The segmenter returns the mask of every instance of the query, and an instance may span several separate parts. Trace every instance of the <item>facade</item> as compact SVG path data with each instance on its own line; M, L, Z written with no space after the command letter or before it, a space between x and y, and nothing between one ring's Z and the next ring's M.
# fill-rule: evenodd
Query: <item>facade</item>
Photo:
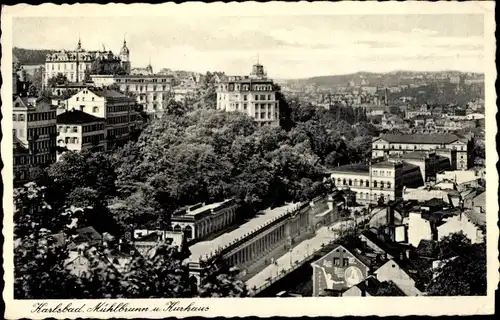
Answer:
M456 163L456 169L465 170L472 165L472 154L473 140L460 137L453 134L414 134L410 135L404 134L388 134L374 138L372 142L372 158L383 158L387 156L419 151L424 152L436 151L436 154L441 155L438 151L442 150L446 150L456 154L456 159L450 159L452 166Z
M248 76L238 76L228 77L226 81L220 83L217 88L217 108L218 110L243 112L256 121L261 126L268 125L275 126L279 126L279 103L277 99L277 89L272 79L268 79L263 66L258 63L253 66L252 73Z
M416 286L415 280L394 260L391 259L384 264L376 270L374 272L378 281L383 282L388 281L392 281L407 296L421 296L422 293Z
M443 172L446 170L450 170L451 166L450 160L449 158L438 155L434 152L411 152L403 154L389 157L392 160L402 160L406 162L420 167L421 172L425 182L430 181L435 181L437 173Z
M53 106L50 99L44 98L22 98L18 97L14 100L13 107L13 135L21 142L23 146L28 148L29 152L29 165L43 165L55 162L56 158L56 106Z
M229 199L221 202L205 205L201 203L185 208L174 213L171 218L172 230L179 232L184 232L187 241L201 240L233 224L236 217L236 212L237 206L234 200Z
M149 114L152 114L160 116L165 106L173 98L173 92L172 88L175 83L174 78L170 75L91 75L91 78L96 87L105 87L114 85L118 86L120 91L135 97L138 104L142 106L143 110Z
M104 151L106 147L105 132L105 119L96 117L82 111L73 109L73 110L62 113L57 116L57 129L58 131L57 144L61 149L65 149L69 151L78 151L91 148L96 151ZM63 152L58 151L57 156L57 161L62 156Z
M129 52L125 40L119 56L115 56L112 52L104 49L100 51L87 51L82 48L81 42L79 39L76 49L69 51L64 50L46 55L45 70L43 80L44 87L48 87L48 80L60 74L64 75L70 83L86 81L89 76L92 69L97 70L101 73L107 74L116 72L122 68L125 73L130 71L130 65Z
M369 263L359 256L355 254L354 250L349 250L342 245L336 245L332 250L321 258L311 264L313 268L313 297L323 296L328 295L327 291L343 291L356 285L365 280L369 273Z
M13 160L14 184L20 183L20 184L28 181L29 177L29 151L27 147L16 137L14 137L13 154Z
M338 188L347 188L356 193L356 201L360 203L376 203L380 200L386 202L402 198L404 187L417 187L423 185L423 177L418 166L402 161L384 161L368 165L361 164L341 166L331 170L331 179Z
M136 104L135 99L129 97L119 92L112 90L92 87L88 87L81 90L77 93L67 100L66 104L69 111L73 109L82 111L92 116L105 119L105 129L106 151L116 146L122 146L128 142L130 138L130 134L135 128L138 115L135 109Z

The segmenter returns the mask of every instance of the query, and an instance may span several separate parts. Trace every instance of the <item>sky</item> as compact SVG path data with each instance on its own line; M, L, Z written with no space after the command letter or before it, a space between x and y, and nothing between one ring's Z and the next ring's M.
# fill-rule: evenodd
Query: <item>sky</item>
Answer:
M224 17L147 17L119 17L65 18L57 17L43 18L31 17L13 18L13 45L21 48L38 49L75 49L79 36L83 47L88 50L106 49L118 53L125 37L131 54L132 67L145 67L150 60L155 72L162 68L200 72L213 71L224 71L230 75L246 75L258 58L265 67L270 77L281 79L288 79L352 73L360 71L375 72L388 72L398 70L427 71L457 70L471 72L483 72L484 44L484 27L483 14L430 14L406 15L319 15Z

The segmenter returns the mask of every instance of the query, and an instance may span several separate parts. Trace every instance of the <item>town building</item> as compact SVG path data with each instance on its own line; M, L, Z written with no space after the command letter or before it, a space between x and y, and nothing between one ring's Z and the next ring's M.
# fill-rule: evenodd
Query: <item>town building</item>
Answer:
M147 255L159 245L164 244L173 247L177 248L178 252L182 252L184 244L184 233L176 231L154 230L134 230L133 239L131 239L134 246L137 250L143 257L147 257Z
M82 82L89 79L90 75L93 71L100 74L105 74L126 73L130 72L130 62L129 55L130 53L125 40L119 54L121 55L117 56L110 51L103 49L99 51L86 51L83 47L79 39L76 49L70 51L64 50L46 55L45 70L43 77L43 83L44 87L48 86L49 79L61 74L67 78L68 82L73 83Z
M408 235L409 243L415 247L418 246L421 240L426 240L439 241L444 237L457 232L462 232L470 239L472 243L480 243L484 241L485 228L486 218L485 213L477 212L473 210L464 210L458 206L447 203L440 199L435 198L427 201L421 202L409 212L408 225Z
M311 264L313 268L313 297L332 295L333 292L341 292L358 284L363 281L368 277L370 269L370 259L360 254L356 249L346 248L346 245L336 244L330 252L325 255Z
M217 87L217 109L227 111L236 111L244 113L255 120L261 126L268 125L275 126L279 126L279 103L277 95L278 91L277 87L272 79L267 78L266 72L261 64L257 63L253 67L251 74L248 76L229 76L226 81L220 83Z
M21 184L27 182L29 179L29 151L27 147L14 135L13 142L13 166L14 180L13 178L15 184Z
M381 200L385 202L401 198L405 187L417 187L423 185L423 178L419 166L402 161L382 161L371 165L359 164L354 164L342 166L330 170L332 180L338 189L346 188L356 193L356 201L360 203L376 203Z
M408 153L409 152L427 152L434 151L439 155L448 155L453 169L465 170L472 165L472 159L473 139L463 138L454 134L386 134L372 139L372 159L383 158L391 155Z
M450 158L446 157L436 154L436 152L420 152L410 152L402 154L395 155L388 157L392 160L402 160L406 162L420 167L421 172L425 182L432 181L436 181L436 175L441 172L452 169L451 168Z
M168 103L174 96L173 87L175 84L174 78L170 75L166 75L133 74L131 75L90 75L91 79L95 86L101 88L116 86L120 92L122 92L135 98L137 102L142 108L147 113L155 116L160 117L164 109Z
M173 231L184 232L186 241L192 241L201 240L228 227L233 224L236 218L236 212L237 206L235 201L231 199L207 205L201 203L178 210L171 216L171 222Z
M51 100L47 98L17 97L13 103L13 134L29 151L29 164L33 166L45 165L55 162L56 158L56 106L53 106Z
M135 130L139 115L136 109L136 103L135 99L127 96L117 91L108 89L91 87L86 87L67 100L66 104L69 111L73 109L82 111L95 117L101 118L105 119L105 130L106 150L109 150L116 146L122 146L130 140L131 133Z
M105 119L97 117L79 110L72 109L57 116L57 131L58 129L57 146L61 148L57 151L57 159L58 161L64 152L61 150L74 151L80 151L84 149L91 149L95 151L103 151L106 149L105 130Z

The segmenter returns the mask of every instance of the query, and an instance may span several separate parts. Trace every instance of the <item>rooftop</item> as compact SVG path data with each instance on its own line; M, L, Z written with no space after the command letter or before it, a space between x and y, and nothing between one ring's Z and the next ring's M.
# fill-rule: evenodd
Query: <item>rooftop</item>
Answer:
M447 144L452 143L460 139L457 135L451 134L414 134L410 135L402 134L386 134L379 137L379 139L387 141L391 143L397 143L420 144Z
M103 118L96 117L92 115L79 110L72 109L71 111L67 111L61 114L57 115L57 123L64 124L80 124L98 122L103 122L106 120Z
M100 97L115 99L129 99L133 100L133 99L117 91L104 88L100 88L90 87L92 88L88 88L88 90Z
M361 173L368 174L369 172L369 166L365 164L348 164L350 165L345 165L334 168L328 171L331 173L336 172L348 172Z
M213 253L220 248L222 248L242 238L254 230L261 228L268 223L294 209L298 206L298 203L291 203L277 208L265 210L258 215L247 222L241 225L236 229L230 232L222 234L222 235L212 240L198 242L189 248L191 254L187 261L197 262L205 256Z

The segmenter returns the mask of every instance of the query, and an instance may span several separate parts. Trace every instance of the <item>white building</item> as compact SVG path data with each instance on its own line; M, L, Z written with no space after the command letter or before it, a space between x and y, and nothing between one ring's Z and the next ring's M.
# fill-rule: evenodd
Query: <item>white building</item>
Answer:
M217 88L217 108L218 110L243 112L253 119L261 126L266 125L279 126L279 102L277 99L277 94L278 90L272 79L268 79L263 66L258 63L253 66L252 73L248 76L236 76L228 77L226 81L220 83Z
M114 146L122 146L128 142L130 138L130 134L135 128L136 122L138 118L138 114L135 109L136 101L133 99L119 92L112 90L90 87L83 89L68 99L66 104L69 111L73 109L82 111L96 117L105 119L106 143L106 150L110 149Z
M91 148L96 151L104 151L106 147L105 132L105 119L96 117L79 110L73 110L57 115L57 124L58 132L57 145L70 151L78 151ZM58 161L64 152L58 152L57 157Z

